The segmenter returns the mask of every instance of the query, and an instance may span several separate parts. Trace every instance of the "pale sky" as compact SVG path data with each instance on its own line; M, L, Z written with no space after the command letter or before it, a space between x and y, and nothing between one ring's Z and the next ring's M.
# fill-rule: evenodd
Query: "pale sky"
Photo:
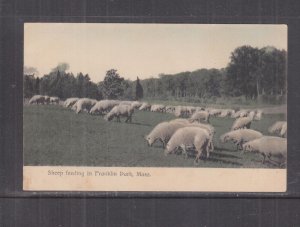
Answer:
M135 80L137 76L142 79L156 76L161 73L168 74L178 73L184 71L191 71L202 68L225 68L229 61L230 53L237 47L244 45L250 45L254 47L274 46L279 49L287 49L287 25L210 25L188 24L108 24L74 23L26 23L24 27L24 66L37 68L41 76L48 73L60 63L65 62L70 65L69 72L76 74L80 72L87 73L94 82L98 82L104 79L106 71L115 68L123 78Z

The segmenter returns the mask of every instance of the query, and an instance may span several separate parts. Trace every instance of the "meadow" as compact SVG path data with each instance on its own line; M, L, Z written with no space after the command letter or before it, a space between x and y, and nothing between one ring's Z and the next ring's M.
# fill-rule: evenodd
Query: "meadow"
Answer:
M232 124L235 119L229 118L218 118L212 117L210 121L215 128L216 133L214 139L215 149L207 160L200 160L199 165L194 165L194 156L185 160L184 155L178 155L172 154L165 156L160 142L155 143L153 147L149 147L143 137L147 134L159 123L163 121L167 121L176 118L171 114L139 111L135 111L132 123L125 123L123 118L121 124L115 121L109 122L105 121L102 116L93 116L86 113L76 114L70 110L57 105L24 105L23 112L23 145L24 165L43 166L47 165L56 166L98 166L157 167L192 167L199 168L203 167L224 168L279 168L268 162L262 165L262 159L261 155L252 153L246 153L242 154L241 151L236 151L236 147L231 143L223 144L219 141L220 135L230 130ZM284 114L267 114L259 121L253 121L251 128L259 131L266 135L268 127L276 121L284 119Z

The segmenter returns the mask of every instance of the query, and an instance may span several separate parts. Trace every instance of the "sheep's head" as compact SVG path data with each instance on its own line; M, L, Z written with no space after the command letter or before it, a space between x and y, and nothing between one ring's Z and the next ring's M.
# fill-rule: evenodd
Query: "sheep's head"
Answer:
M144 137L147 142L148 146L152 146L152 145L154 142L154 138L150 137L152 136L147 135Z
M165 148L164 153L166 155L168 155L170 152L171 154L171 148L169 143L168 142Z
M243 149L243 151L250 152L254 151L253 150L252 146L248 143L246 143L242 145Z
M111 121L112 120L114 116L110 114L108 114L103 118L107 121Z
M220 138L221 142L225 143L229 140L229 136L226 134L222 135Z

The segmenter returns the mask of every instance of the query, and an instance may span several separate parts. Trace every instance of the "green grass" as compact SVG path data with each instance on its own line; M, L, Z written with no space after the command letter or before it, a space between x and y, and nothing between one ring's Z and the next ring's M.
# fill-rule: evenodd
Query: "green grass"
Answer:
M235 150L235 146L231 144L221 144L219 141L219 136L229 130L233 122L233 119L224 119L212 118L211 123L215 127L216 131L214 142L215 144L215 150L208 160L201 160L197 166L193 162L194 158L192 157L185 159L183 155L177 155L171 154L166 157L159 142L152 147L148 147L143 137L152 130L154 126L160 122L176 118L170 114L135 111L132 124L121 123L113 122L107 122L100 116L92 116L86 113L76 114L72 111L59 106L41 106L33 105L31 106L24 106L23 123L24 165L42 165L85 166L111 166L168 167L229 167L262 168L275 167L269 163L261 164L261 155L249 153L243 154ZM283 114L265 115L261 121L257 121L253 123L252 128L267 134L267 128L274 122L284 118Z

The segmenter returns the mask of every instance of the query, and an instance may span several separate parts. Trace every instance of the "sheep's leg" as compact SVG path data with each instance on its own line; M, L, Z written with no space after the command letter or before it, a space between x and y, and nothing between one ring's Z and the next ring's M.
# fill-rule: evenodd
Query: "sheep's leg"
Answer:
M266 155L263 153L262 152L263 157L262 164L266 163L265 162Z
M185 157L183 158L187 159L188 157L186 149L186 146L185 145L181 145L181 147L185 155Z
M199 160L202 153L202 149L196 149L198 150L197 155L194 161L194 164L197 165Z

